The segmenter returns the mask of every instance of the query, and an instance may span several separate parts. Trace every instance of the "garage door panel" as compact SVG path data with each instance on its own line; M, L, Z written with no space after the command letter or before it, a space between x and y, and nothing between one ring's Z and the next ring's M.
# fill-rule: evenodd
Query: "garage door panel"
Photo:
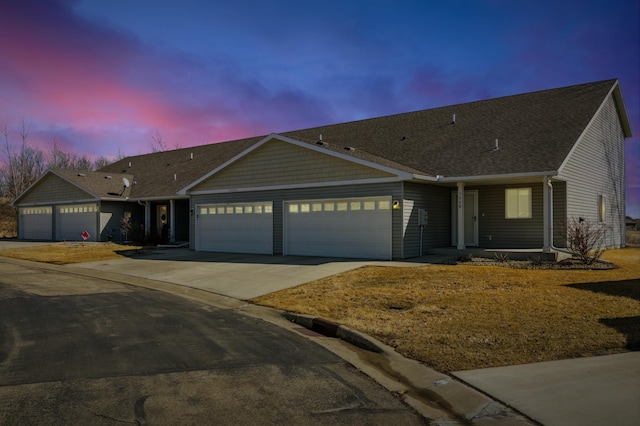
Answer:
M305 201L287 202L285 208L285 225L286 229L285 242L286 254L340 257L354 257L391 259L391 223L390 196L375 198L340 199L317 201Z
M87 241L96 241L97 219L97 205L93 204L87 204L85 205L76 205L62 206L58 207L57 216L57 239L63 241L78 241L83 240L82 233L86 231L90 237Z
M20 216L20 235L22 239L35 240L53 240L52 213L52 206L41 206L39 207L34 207L20 208L19 212Z
M203 206L199 206L197 245L197 251L210 251L240 253L273 254L273 225L272 202L259 202L257 203L215 204Z

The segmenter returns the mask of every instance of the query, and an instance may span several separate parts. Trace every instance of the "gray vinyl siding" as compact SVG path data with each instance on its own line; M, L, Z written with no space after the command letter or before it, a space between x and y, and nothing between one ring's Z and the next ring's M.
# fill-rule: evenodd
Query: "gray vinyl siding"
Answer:
M121 220L124 216L124 214L127 204L118 202L102 202L100 205L100 225L101 229L99 241L122 241L123 239L120 230L120 226Z
M567 181L567 219L582 217L594 223L598 223L598 202L600 193L606 196L607 217L604 225L608 227L607 246L612 247L624 246L625 237L625 176L624 153L624 135L613 97L609 96L581 139L577 143L560 173L559 177Z
M92 195L82 190L57 176L50 174L44 178L33 187L19 200L19 205L50 204L58 202L83 202L96 199Z
M335 186L312 188L290 189L263 191L241 192L219 194L195 195L191 197L191 209L195 209L197 205L207 204L269 201L273 201L273 253L280 256L283 252L283 220L284 216L283 205L285 201L296 200L307 200L358 197L390 196L395 200L401 200L402 194L402 182L392 182L390 183ZM392 210L392 258L402 259L402 232L403 219L401 210ZM190 222L190 248L195 250L195 214Z
M120 202L102 201L99 206L100 212L100 219L99 224L100 228L100 237L99 241L124 241L127 237L121 234L121 221L126 212L130 212L133 227L141 227L144 220L144 207L132 202ZM134 237L133 232L127 238L131 239Z
M566 191L566 182L558 181L553 182L553 225L553 245L556 247L566 247L566 237L564 231L564 227L566 223L567 212Z
M325 182L332 181L343 181L394 177L394 175L330 155L277 140L272 140L241 158L226 168L219 171L193 188L192 191L224 190L230 188L250 188L270 186Z
M478 190L478 230L479 234L478 243L480 247L489 248L517 248L521 249L532 248L542 248L544 243L543 224L543 183L528 183L509 185L502 185L478 187L466 187L465 190ZM519 219L505 219L505 188L532 188L532 217Z
M404 218L403 232L404 246L403 254L405 258L420 256L420 228L418 224L418 209L425 209L428 213L428 224L422 231L422 254L426 254L430 248L446 247L450 245L451 233L451 193L449 188L406 182L404 186L404 200L403 204Z

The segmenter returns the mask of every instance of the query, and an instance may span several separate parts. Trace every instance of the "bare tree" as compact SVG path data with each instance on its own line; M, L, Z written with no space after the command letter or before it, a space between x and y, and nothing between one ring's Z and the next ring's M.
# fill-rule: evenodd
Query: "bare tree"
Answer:
M46 169L46 163L42 151L29 146L27 142L29 134L29 129L27 123L23 120L20 128L18 132L19 140L19 148L12 147L10 134L7 126L5 124L3 135L4 141L2 161L2 167L0 167L0 194L13 200L38 179Z
M86 155L81 156L68 153L60 149L56 139L54 138L53 146L50 155L49 161L47 165L49 168L69 170L85 170L90 171L97 168L97 163L88 158Z
M151 137L151 152L154 153L166 151L168 150L168 146L166 142L162 137L159 131L157 129Z
M80 170L91 171L107 166L111 161L104 157L92 160L86 155L78 155L67 153L60 148L58 142L54 137L53 146L49 152L45 152L28 144L29 133L29 126L23 119L17 132L11 133L5 123L2 133L2 140L0 150L0 197L14 199L30 186L49 168L67 170ZM13 143L17 133L18 143Z
M168 144L162 137L159 131L155 130L154 134L151 137L151 152L154 153L166 151L172 149L177 149L181 148L180 144L176 143L173 148L170 148Z

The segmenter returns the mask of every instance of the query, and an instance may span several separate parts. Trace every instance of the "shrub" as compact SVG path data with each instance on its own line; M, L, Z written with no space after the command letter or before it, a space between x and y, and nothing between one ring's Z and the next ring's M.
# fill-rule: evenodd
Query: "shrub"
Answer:
M607 229L605 225L599 224L595 224L586 219L573 217L568 221L566 228L567 248L573 256L582 262L587 265L591 265L601 257L605 250L604 243Z

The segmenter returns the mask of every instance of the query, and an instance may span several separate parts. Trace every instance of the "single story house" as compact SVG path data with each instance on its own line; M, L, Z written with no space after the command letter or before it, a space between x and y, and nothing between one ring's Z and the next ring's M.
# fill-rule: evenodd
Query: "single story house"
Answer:
M607 227L607 245L614 248L625 245L625 197L624 140L632 134L618 80L609 80L437 108L125 158L96 172L49 171L14 201L19 210L20 239L78 239L87 228L95 240L123 239L118 222L127 215L147 233L162 233L167 240L188 242L190 249L205 251L390 259L408 259L439 248L531 249L549 253L565 245L562 229L575 216Z

